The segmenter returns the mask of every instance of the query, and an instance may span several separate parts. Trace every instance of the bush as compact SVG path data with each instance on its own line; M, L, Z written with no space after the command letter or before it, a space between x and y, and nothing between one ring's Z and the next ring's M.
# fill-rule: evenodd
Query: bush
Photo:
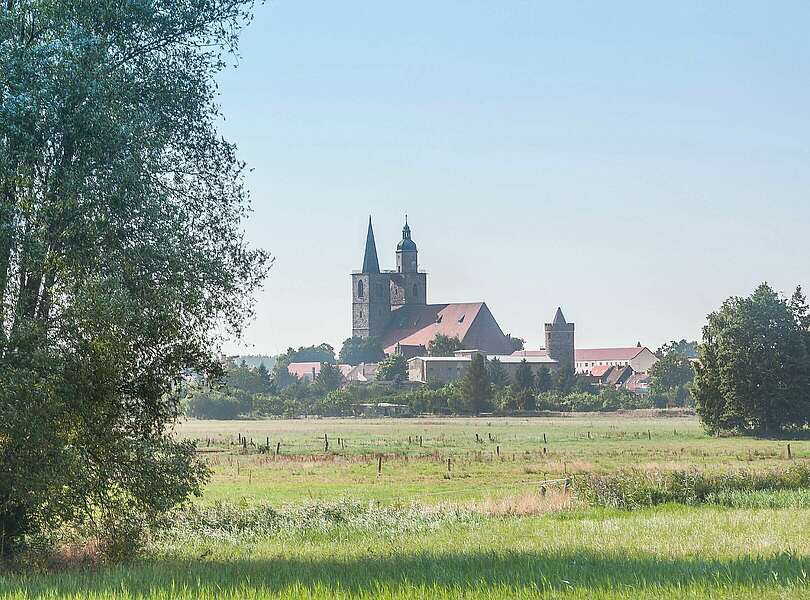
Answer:
M234 396L213 390L205 390L201 389L194 392L186 401L186 408L185 412L189 416L200 419L210 419L225 420L237 418L242 412L243 407L241 402Z

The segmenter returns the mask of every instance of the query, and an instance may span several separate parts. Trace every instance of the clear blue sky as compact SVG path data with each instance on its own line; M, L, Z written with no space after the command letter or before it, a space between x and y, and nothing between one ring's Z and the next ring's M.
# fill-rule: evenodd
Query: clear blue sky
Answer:
M669 3L581 1L560 2L444 0L402 2L277 0L257 7L255 19L243 35L239 65L219 77L224 122L221 129L253 170L248 179L255 211L247 227L249 239L277 257L240 351L275 353L288 347L328 341L337 347L350 333L350 271L361 267L367 215L373 214L381 266L391 269L406 210L426 269L430 302L485 300L504 330L527 339L530 347L542 346L542 325L559 305L576 324L578 347L644 344L654 348L666 340L698 337L706 315L730 295L747 294L763 279L788 294L796 284L810 285L810 2L686 1Z

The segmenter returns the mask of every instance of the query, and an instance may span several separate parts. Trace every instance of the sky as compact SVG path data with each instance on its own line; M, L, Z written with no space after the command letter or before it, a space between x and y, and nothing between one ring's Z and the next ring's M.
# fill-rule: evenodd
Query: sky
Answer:
M576 327L576 347L647 345L654 349L670 339L698 338L707 315L730 296L749 294L762 280L789 295L796 285L810 286L810 6L808 2L691 1L669 2L414 0L407 2L277 0L256 6L255 19L243 33L238 61L218 77L223 137L234 143L251 170L247 179L254 211L245 227L249 241L276 257L242 341L225 346L229 352L276 354L292 347L328 342L337 348L351 333L351 271L361 267L368 216L372 215L381 267L392 269L406 211L422 268L428 272L429 302L485 301L505 332L527 339L527 347L543 347L543 327L559 305Z

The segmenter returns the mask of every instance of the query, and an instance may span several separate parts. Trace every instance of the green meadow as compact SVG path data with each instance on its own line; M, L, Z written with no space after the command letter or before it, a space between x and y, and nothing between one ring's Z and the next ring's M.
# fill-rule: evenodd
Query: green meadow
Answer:
M214 473L202 497L153 538L142 558L122 565L86 567L68 564L46 572L24 571L0 576L0 598L483 598L797 598L810 596L810 491L731 492L714 505L667 504L630 511L586 505L563 481L587 473L612 474L628 468L653 471L689 469L716 472L765 470L805 464L810 456L810 441L788 441L708 437L692 416L582 415L542 418L322 419L212 422L190 421L178 425L177 435L194 441Z

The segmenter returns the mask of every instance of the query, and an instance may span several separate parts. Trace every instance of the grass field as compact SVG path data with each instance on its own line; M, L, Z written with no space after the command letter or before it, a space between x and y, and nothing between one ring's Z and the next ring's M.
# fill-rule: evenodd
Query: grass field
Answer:
M692 417L583 416L529 419L310 420L239 422L190 422L179 425L177 435L195 440L215 474L196 507L205 518L193 526L181 523L156 538L144 559L108 568L0 576L0 598L536 598L810 598L810 492L743 495L728 507L667 505L630 512L582 506L552 486L546 496L538 495L538 482L568 473L609 472L626 467L661 469L696 467L709 470L758 469L804 462L810 455L810 442L791 442L791 457L787 458L787 442L707 437ZM222 513L217 501L244 502ZM247 437L247 451L236 443L243 435ZM270 437L270 452L260 453ZM288 513L273 512L284 504ZM350 498L354 504L340 508Z

